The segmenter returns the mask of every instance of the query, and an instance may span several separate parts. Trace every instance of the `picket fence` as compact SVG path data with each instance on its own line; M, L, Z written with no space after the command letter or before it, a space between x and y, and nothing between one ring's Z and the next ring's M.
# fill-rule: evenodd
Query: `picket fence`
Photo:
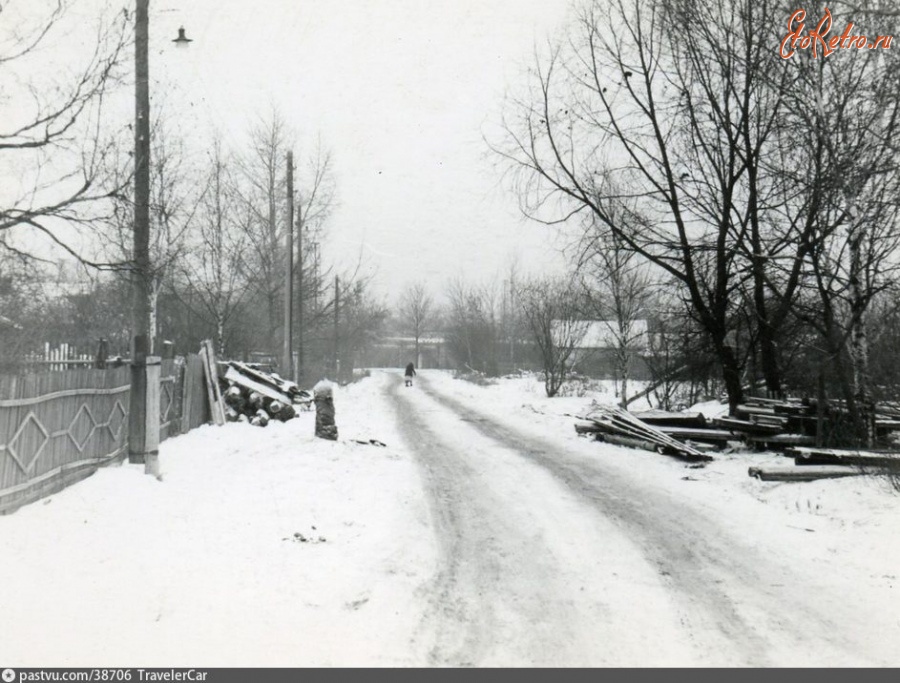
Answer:
M130 378L131 367L126 366L107 369L76 369L61 371L49 371L13 376L0 376L0 515L55 492L92 474L101 466L123 461L127 451ZM162 360L160 385L160 441L206 423L210 414L200 359L195 354L184 358Z
M42 353L31 353L25 356L26 367L40 371L47 370L57 372L80 367L91 367L95 361L95 355L79 351L75 346L63 343L53 349L49 343L45 343Z

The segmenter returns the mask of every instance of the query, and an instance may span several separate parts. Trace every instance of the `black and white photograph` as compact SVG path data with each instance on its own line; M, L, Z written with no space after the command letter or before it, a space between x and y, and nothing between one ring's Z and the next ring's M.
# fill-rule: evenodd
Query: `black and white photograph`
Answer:
M900 50L900 3L881 0L0 0L0 670L3 680L219 680L207 670L378 668L408 669L891 668L900 666Z

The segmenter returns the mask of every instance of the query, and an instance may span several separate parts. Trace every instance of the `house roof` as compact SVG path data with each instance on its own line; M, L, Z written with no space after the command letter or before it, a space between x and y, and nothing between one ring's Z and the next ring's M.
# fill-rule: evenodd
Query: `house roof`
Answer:
M578 340L575 344L575 348L588 349L600 349L617 348L619 344L618 322L614 320L584 320L577 322L574 328L574 336L578 336ZM625 338L630 348L641 349L647 348L648 332L648 323L646 319L639 319L631 322L630 328ZM560 321L555 321L556 325Z

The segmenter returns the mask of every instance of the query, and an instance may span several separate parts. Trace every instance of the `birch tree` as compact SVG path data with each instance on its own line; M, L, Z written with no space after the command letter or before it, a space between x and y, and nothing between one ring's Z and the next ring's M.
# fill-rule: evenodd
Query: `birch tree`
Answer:
M181 280L189 290L183 301L194 302L190 307L211 324L214 331L215 348L220 357L227 357L228 327L237 317L248 297L246 255L247 239L247 225L252 222L252 210L241 201L234 187L231 161L222 148L221 140L216 140L209 156L209 171L189 255L181 271Z

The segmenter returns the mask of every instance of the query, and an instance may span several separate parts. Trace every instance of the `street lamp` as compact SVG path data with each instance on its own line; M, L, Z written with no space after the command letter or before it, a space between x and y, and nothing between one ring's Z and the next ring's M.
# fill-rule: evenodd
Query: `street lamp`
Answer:
M176 45L177 48L181 49L187 47L192 40L192 39L186 37L185 33L185 29L183 26L178 29L178 35L173 41Z

